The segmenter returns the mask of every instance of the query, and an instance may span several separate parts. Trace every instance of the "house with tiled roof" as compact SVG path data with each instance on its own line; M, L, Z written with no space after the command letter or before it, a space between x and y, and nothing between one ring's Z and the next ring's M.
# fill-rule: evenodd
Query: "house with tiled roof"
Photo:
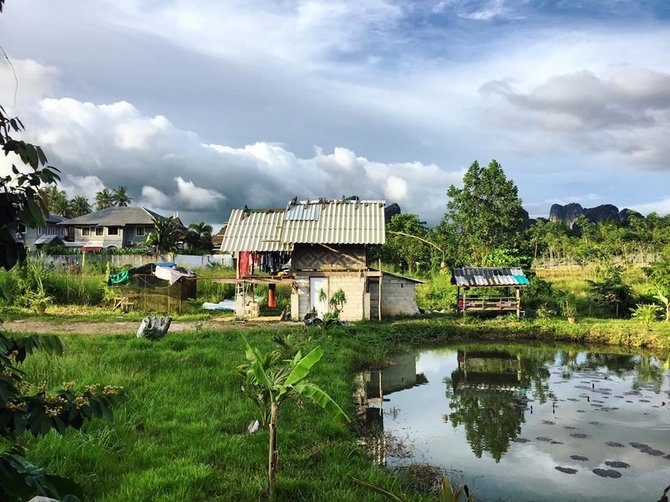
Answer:
M82 216L61 221L58 225L65 229L65 235L66 245L73 247L91 250L143 246L148 233L154 230L154 219L164 219L165 217L161 215L143 207L111 207L98 211L92 212Z

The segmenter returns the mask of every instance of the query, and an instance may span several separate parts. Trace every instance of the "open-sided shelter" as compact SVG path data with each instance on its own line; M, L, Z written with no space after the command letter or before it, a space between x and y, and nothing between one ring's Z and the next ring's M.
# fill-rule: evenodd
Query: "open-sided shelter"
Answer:
M521 314L521 301L520 288L530 285L521 268L513 267L464 267L453 269L451 283L457 285L457 308L459 312L476 311L497 311L502 312L506 311L515 312L518 318ZM503 295L490 296L470 294L471 288L498 288L503 291Z
M254 283L275 283L290 280L292 289L291 300L291 319L300 319L314 310L322 317L328 310L330 297L341 289L347 298L339 317L344 320L379 319L384 313L384 274L369 267L367 252L369 246L385 244L384 200L324 199L298 201L295 197L284 209L237 209L232 211L220 251L232 253L236 259L237 266L236 295L238 317L257 314L258 308L250 292ZM414 282L408 280L406 305L413 303L413 308L404 313L415 313Z

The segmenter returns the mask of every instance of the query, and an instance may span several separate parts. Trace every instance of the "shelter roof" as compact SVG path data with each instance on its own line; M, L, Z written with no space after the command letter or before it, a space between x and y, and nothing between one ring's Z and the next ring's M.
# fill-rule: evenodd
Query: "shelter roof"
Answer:
M513 267L509 268L501 267L462 267L462 268L453 268L451 282L459 286L470 287L489 287L512 286L525 286L529 284L529 280L524 274L522 268Z
M290 251L295 244L384 244L385 238L384 201L336 200L323 199L299 201L295 199L288 204L287 209L262 209L258 210L238 209L232 211L221 247L221 252L252 251Z
M85 215L74 218L61 221L58 225L75 226L82 226L86 225L97 226L115 226L138 225L153 225L153 218L160 219L165 217L143 207L111 207L102 210L89 213Z

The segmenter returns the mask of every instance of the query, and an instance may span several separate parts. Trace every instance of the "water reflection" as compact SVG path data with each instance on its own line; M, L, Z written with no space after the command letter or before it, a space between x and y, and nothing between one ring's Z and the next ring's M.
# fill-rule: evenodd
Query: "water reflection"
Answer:
M579 347L563 347L559 350L519 344L503 346L470 344L439 349L421 350L401 355L392 368L362 373L358 393L361 412L376 429L376 455L381 463L403 464L392 441L398 437L410 444L416 460L459 470L472 477L462 480L477 488L478 499L545 500L573 500L577 497L592 500L622 500L620 489L611 485L620 477L636 484L630 499L658 498L660 491L670 480L670 363L648 354L625 355L585 351Z

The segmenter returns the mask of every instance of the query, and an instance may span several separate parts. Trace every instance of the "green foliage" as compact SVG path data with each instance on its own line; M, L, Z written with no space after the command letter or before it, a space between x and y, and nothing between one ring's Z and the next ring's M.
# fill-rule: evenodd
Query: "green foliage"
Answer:
M191 249L197 253L202 254L207 254L211 253L213 248L212 239L212 227L203 221L196 223L190 224L188 228L185 240L189 247Z
M31 228L45 227L44 215L48 213L48 203L41 190L41 186L55 183L59 178L57 169L47 164L47 158L40 147L15 138L14 134L21 134L24 128L19 118L8 116L2 106L0 106L0 149L11 161L11 173L0 177L0 268L10 269L25 257L25 250L22 243L16 242L15 237L21 224ZM21 169L14 163L20 161Z
M157 253L172 253L178 251L178 245L181 239L181 232L173 222L171 218L153 218L154 230L147 235L146 242L148 246L153 246Z
M95 196L96 206L96 210L101 210L110 207L114 206L115 201L114 200L114 195L109 189L105 188L102 190L97 192Z
M84 196L78 195L69 201L69 205L71 217L75 217L82 216L91 212L92 208L90 204Z
M334 400L318 386L306 380L311 370L323 355L323 350L318 346L304 356L299 350L292 359L283 360L279 349L264 353L251 346L247 342L245 347L246 363L238 367L238 372L244 379L243 391L251 398L261 411L261 424L268 424L270 429L269 444L269 496L272 501L276 495L276 476L278 453L276 442L277 418L279 407L287 398L307 398L319 406L330 415L348 423L349 418Z
M69 493L80 494L76 486L59 477L49 475L25 460L22 436L28 432L35 436L45 435L53 429L62 435L67 428L80 429L85 421L95 416L111 419L111 408L113 396L119 392L119 387L92 385L76 391L74 383L69 383L65 389L49 391L44 385L32 385L24 381L25 373L18 368L35 349L62 355L63 347L58 337L33 335L21 338L11 338L0 331L0 415L0 499L5 500L23 500L33 495L64 497Z
M115 206L121 207L125 207L129 205L132 201L132 199L128 193L127 186L123 185L118 185L113 191L112 196L112 200Z
M431 253L432 247L426 242L428 238L428 231L425 224L417 214L396 214L386 226L387 241L371 259L378 258L387 263L397 266L402 270L406 270L411 274L424 273L429 270L431 262Z
M652 324L656 319L658 312L659 308L657 305L647 304L638 304L635 309L630 309L632 313L631 316L635 319L641 321L647 330L650 330Z
M594 281L588 279L589 290L597 305L605 310L615 314L617 317L625 315L633 301L633 296L631 287L623 282L622 275L623 270L621 266L612 264L604 264L600 273L601 279Z
M481 167L475 160L463 178L463 188L449 187L447 194L450 198L446 212L438 230L444 239L454 239L456 256L452 256L450 263L455 264L481 265L485 258L501 248L514 249L521 249L523 243L522 234L525 213L516 186L512 180L508 180L500 164L493 159L487 167Z

